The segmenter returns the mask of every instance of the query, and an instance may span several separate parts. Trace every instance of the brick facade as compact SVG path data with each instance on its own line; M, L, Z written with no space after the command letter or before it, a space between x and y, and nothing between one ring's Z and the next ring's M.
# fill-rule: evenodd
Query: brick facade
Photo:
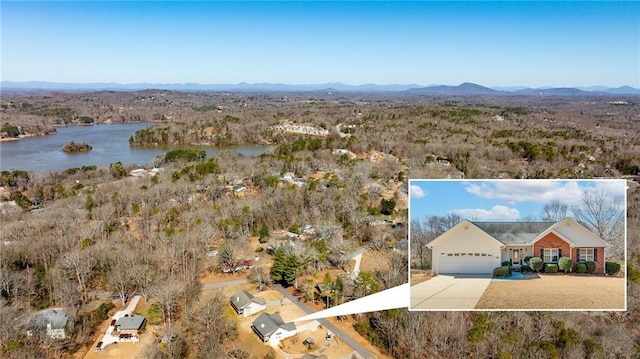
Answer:
M569 244L555 234L556 233L551 232L546 235L537 241L534 245L533 251L533 255L537 257L540 256L541 259L544 259L541 254L541 250L545 248L556 248L560 249L560 256L570 256L570 248Z
M601 274L604 273L604 253L605 249L601 247L598 247L593 249L597 252L595 252L595 256L596 258L595 262L596 266L595 273ZM572 256L574 264L574 268L577 262L578 256L578 250L581 248L592 248L594 247L582 247L578 248L573 248L572 251Z
M556 235L555 233L551 232L536 242L533 249L533 256L544 258L541 254L541 249L548 248L558 248L561 252L560 256L571 257L574 264L577 263L578 253L578 248L570 248L569 244ZM596 261L595 259L596 267L596 273L604 273L604 254L605 249L602 247L596 247ZM594 248L592 247L580 247L583 248Z

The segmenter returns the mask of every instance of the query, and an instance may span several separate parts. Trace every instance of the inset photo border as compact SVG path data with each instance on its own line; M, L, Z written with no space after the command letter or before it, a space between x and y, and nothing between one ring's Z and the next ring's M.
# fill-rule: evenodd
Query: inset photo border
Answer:
M577 311L625 311L627 307L626 262L627 258L626 181L614 179L567 180L420 180L409 180L409 235L410 311L508 311L512 310Z

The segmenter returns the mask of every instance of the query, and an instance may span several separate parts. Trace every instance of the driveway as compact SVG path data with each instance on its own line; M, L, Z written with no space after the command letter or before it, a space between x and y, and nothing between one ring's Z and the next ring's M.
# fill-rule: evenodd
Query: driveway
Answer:
M341 330L329 322L325 319L318 319L317 321L330 331L334 333L334 335L338 336L340 340L348 345L364 358L369 359L375 358L376 357L372 354L364 347L358 343ZM313 309L301 302L296 298L288 292L279 284L275 284L273 287L282 294L306 313L309 314L314 313Z
M112 319L118 320L128 314L130 315L135 309L141 297L140 295L135 295L131 300L128 306L124 310L116 312ZM119 341L118 337L112 335L114 328L115 327L110 325L107 329L105 334L102 339L103 344L102 349L109 345L115 343Z
M427 281L423 282L411 287L410 292L411 297L410 302L411 310L465 310L474 309L476 305L491 281L491 276L460 274L452 274L450 275L439 275Z

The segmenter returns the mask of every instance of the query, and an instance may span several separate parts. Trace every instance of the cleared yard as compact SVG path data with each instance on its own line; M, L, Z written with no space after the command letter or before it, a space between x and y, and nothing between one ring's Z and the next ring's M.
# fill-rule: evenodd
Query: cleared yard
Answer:
M476 305L476 309L575 309L596 310L600 309L615 310L624 310L626 302L625 293L625 279L615 277L569 275L561 274L539 274L539 278L533 279L505 281L492 281Z

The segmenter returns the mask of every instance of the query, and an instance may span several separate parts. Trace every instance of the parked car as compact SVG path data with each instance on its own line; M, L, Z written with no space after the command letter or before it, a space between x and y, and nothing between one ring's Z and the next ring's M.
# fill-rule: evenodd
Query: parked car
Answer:
M96 346L96 350L95 348L96 352L98 352L102 350L102 348L103 343L101 340Z
M110 326L115 326L116 322L116 319L113 319L110 324Z

